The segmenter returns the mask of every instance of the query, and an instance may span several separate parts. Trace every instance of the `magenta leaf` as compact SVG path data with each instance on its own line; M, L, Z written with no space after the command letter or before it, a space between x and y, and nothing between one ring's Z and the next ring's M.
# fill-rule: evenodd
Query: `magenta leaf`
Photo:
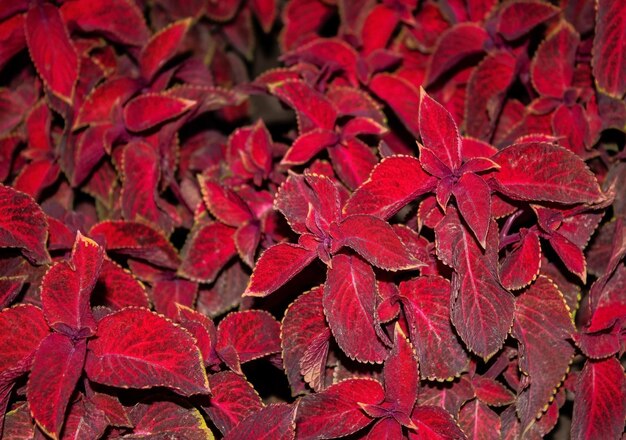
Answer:
M626 80L620 72L624 71L626 59L625 54L626 48L623 37L626 23L626 13L618 0L597 0L596 5L596 29L593 42L593 56L592 65L595 81L599 90L620 100L626 91Z
M54 333L47 336L42 342L35 355L27 387L27 397L32 415L41 429L53 438L59 438L65 417L65 412L75 387L82 373L86 352L86 344L84 340L74 343L66 335Z
M44 314L51 328L70 337L78 336L83 337L92 336L96 331L96 323L91 312L90 303L91 294L96 284L103 261L103 249L92 240L83 236L77 233L70 260L54 264L46 274L42 282L41 292Z
M419 113L419 123L420 133L424 146L430 150L451 170L457 170L461 165L461 139L456 125L449 112L422 89Z
M334 385L321 392L303 397L300 401L296 417L296 432L297 438L305 440L310 439L328 439L345 436L355 432L370 424L373 419L366 415L361 408L359 404L380 404L384 398L384 391L382 385L375 380L363 379L348 379Z
M498 381L487 377L475 376L472 380L472 385L475 391L477 399L486 404L492 406L502 406L512 404L515 400L515 395L504 385Z
M210 376L209 381L212 393L209 405L204 406L204 409L211 420L224 436L229 433L232 429L248 416L263 408L263 404L260 397L249 382L244 378L239 375L229 371L225 371Z
M470 228L483 248L485 247L491 218L491 191L489 187L481 177L473 173L463 174L452 190L459 212Z
M56 96L68 103L72 102L76 83L78 79L79 69L79 56L69 36L61 15L58 9L50 3L33 4L26 15L25 24L25 32L29 50L33 62L44 82Z
M474 399L463 406L459 414L459 424L463 431L469 438L489 440L499 440L501 437L501 421L499 415L482 402L476 399Z
M184 330L163 317L142 308L127 308L111 314L99 321L97 338L90 340L88 346L89 351L84 369L91 381L111 386L130 388L148 388L158 386L165 386L183 395L206 394L210 391L201 354L192 336Z
M328 271L327 278L324 288L323 302L325 314L334 337L342 351L351 358L363 362L381 362L386 358L387 350L375 332L376 282L372 267L356 256L338 255L332 258L332 264Z
M598 361L588 360L579 376L576 387L576 399L574 405L571 433L572 439L577 440L596 438L619 438L623 430L626 413L626 381L623 368L618 359L612 357L605 360Z
M268 313L261 310L250 310L248 311L234 312L226 316L217 327L217 342L216 349L218 353L231 346L237 354L239 361L243 363L273 354L281 351L280 340L280 323Z
M574 348L569 340L575 331L568 308L560 291L548 278L541 276L516 300L516 310L512 334L520 342L520 368L530 380L526 382L518 396L517 412L525 429L534 419L542 413L544 406L548 404L554 391L560 384L566 374L574 353Z
M400 76L387 73L381 73L373 77L368 85L371 91L382 100L387 103L404 124L407 129L416 137L419 135L419 125L415 116L419 109L420 97L419 89L409 81Z

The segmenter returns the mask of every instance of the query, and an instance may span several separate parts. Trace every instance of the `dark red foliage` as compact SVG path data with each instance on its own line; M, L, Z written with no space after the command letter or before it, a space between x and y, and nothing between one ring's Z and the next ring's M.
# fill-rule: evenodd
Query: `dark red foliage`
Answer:
M626 417L626 196L626 2L619 0L0 0L0 437L45 439L156 438L271 440L346 438L376 440L563 438L620 440Z

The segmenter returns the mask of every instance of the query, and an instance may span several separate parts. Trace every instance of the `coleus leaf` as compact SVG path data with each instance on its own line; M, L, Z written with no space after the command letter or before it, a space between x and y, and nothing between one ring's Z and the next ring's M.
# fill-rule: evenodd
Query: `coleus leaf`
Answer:
M0 248L19 248L30 261L36 264L42 264L50 262L50 257L46 249L46 242L48 234L48 226L45 214L31 197L4 185L0 185Z
M500 170L494 177L500 192L513 199L555 202L566 204L588 203L589 204L601 202L604 197L595 177L580 158L568 150L546 143L533 142L513 145L502 150L491 158L500 166Z
M326 317L330 328L339 346L347 356L358 361L380 363L386 358L387 350L375 332L376 285L375 274L370 266L357 256L350 256L341 254L333 257L331 266L328 270L326 282L324 286L323 304Z
M105 250L116 252L144 260L161 267L176 270L180 262L180 258L175 249L160 232L147 225L138 222L109 220L101 222L93 226L90 231L90 235L95 238L101 237L104 241Z
M491 191L489 187L482 177L473 173L467 173L462 175L455 185L452 190L459 212L467 223L473 233L476 237L483 248L485 247L491 218Z
M105 413L84 398L80 398L74 401L69 405L63 430L63 439L77 440L83 438L98 438L102 437L109 424Z
M191 17L171 24L161 30L153 36L143 49L139 57L139 63L143 77L149 82L153 79L158 70L166 64L176 53L192 22Z
M217 327L217 342L216 349L218 353L231 346L237 354L239 361L243 363L281 351L280 340L280 323L267 312L260 310L247 310L249 311L234 312L226 316Z
M511 251L503 260L500 269L500 278L503 286L508 289L515 290L523 288L535 280L539 273L541 265L541 247L538 232L534 229L523 229L519 232L521 237L520 241L516 243Z
M163 438L182 438L190 440L213 440L214 436L208 427L200 411L195 408L169 401L154 401L136 404L130 412L130 417L134 425L134 433L128 437L138 439Z
M421 89L421 97L419 111L419 123L420 133L424 146L430 150L451 170L457 170L461 165L461 139L456 124L448 111Z
M528 375L529 381L519 394L516 406L524 429L529 426L535 418L541 414L544 407L549 402L554 390L558 387L566 374L574 353L574 348L569 341L575 331L569 311L560 291L548 278L541 276L516 301L515 321L513 325L512 334L520 343L520 369Z
M147 130L167 121L177 118L187 112L196 105L196 101L155 93L146 93L130 100L125 106L123 112L123 117L124 123L127 129L134 132L141 132Z
M385 393L385 400L391 404L394 410L399 412L406 416L410 415L417 399L419 380L419 370L413 347L406 337L398 323L396 323L394 331L394 345L384 363L383 370Z
M358 214L367 214L386 219L390 217L411 201L435 188L436 179L423 171L417 158L397 155L384 158L373 170L369 179L357 188L345 204L343 211L345 215Z
M151 295L155 311L171 319L175 319L178 315L178 306L193 307L197 296L198 288L198 283L180 279L174 279L172 280L161 280L154 283L152 287Z
M429 379L445 380L458 375L468 365L468 358L453 329L450 319L450 301L451 287L449 282L444 278L431 276L415 278L401 283L399 287L409 327L410 335L416 351L422 376Z
M222 434L226 435L237 425L248 416L263 408L263 403L252 385L243 377L235 373L228 371L223 371L210 376L209 381L212 393L209 405L204 406L204 409L211 420Z
M178 316L177 322L195 337L196 343L202 354L205 365L212 366L221 362L215 351L217 332L213 321L206 315L183 305L177 304Z
M19 275L15 276L0 277L0 310L1 310L9 306L14 300L20 292L27 278L28 277Z
M14 15L11 19L3 20L0 24L0 41L2 41L2 47L0 50L0 68L2 68L11 58L22 50L26 45L25 32L24 28L25 14Z
M69 261L55 263L46 274L42 282L41 293L44 315L51 328L70 337L85 337L94 335L97 327L91 311L90 302L91 294L97 282L103 260L103 249L92 240L82 236L78 231Z
M181 252L182 261L178 271L179 276L198 282L212 283L220 271L229 260L237 254L233 237L235 229L219 222L212 222L200 221L195 224L186 241Z
M559 13L559 8L539 0L516 0L505 5L499 12L497 30L506 40L511 41L521 37L530 31L531 29Z
M57 97L68 103L72 102L76 83L78 79L79 69L79 56L68 34L65 24L59 11L55 6L49 3L38 3L32 5L26 15L25 24L26 37L30 54L33 62L44 82Z
M249 220L253 218L252 214L248 206L234 190L225 187L214 181L209 180L199 175L199 182L205 204L211 213L221 222L229 226L237 227Z
M418 123L415 119L415 115L419 108L420 98L420 90L407 80L397 75L386 73L381 73L373 77L368 85L371 91L382 100L387 103L404 124L407 129L416 137L419 135L419 127Z
M275 291L299 273L317 257L317 253L297 245L286 243L280 243L267 249L260 257L257 261L253 274L251 275L249 284L243 296L254 296L263 297ZM283 268L279 273L274 272L276 267Z
M420 407L436 406L444 409L451 414L458 414L463 404L475 397L475 393L471 382L467 374L463 374L451 381L431 383L427 382L422 382L418 396L418 405L416 409Z
M101 0L78 0L62 4L61 13L67 24L76 26L85 32L96 32L102 34L106 37L121 43L136 46L142 46L148 40L150 33L140 9L132 2L127 0L115 0L111 1Z
M459 414L459 424L463 431L468 437L473 439L498 440L501 438L501 421L499 415L492 410L487 405L476 399L474 399L463 406Z
M299 296L286 310L281 326L282 357L285 371L291 387L292 395L303 393L306 389L305 383L309 384L315 391L321 391L325 385L324 381L331 334L325 318L322 301L324 289L321 287L317 287Z
M201 353L191 335L165 318L145 309L137 308L127 308L108 315L99 321L97 338L90 340L88 345L89 353L86 360L85 370L90 380L111 386L130 388L148 388L158 386L165 386L185 396L210 393Z
M577 381L571 429L571 436L573 440L597 438L618 438L622 434L626 415L626 380L623 368L617 358L611 357L601 361L587 360Z
M616 0L596 0L596 25L593 43L592 60L593 75L597 86L600 91L616 98L620 99L626 91L626 80L622 74L625 67L625 56L626 48L623 37L626 24L626 14L620 2Z
M416 406L410 418L418 428L414 431L409 429L408 434L409 440L418 440L425 439L429 440L442 439L465 439L467 438L463 431L459 428L451 414L442 408L431 406Z
M378 160L376 155L368 145L359 139L354 137L345 137L343 141L331 147L328 151L334 170L341 181L350 189L354 189L366 180Z
M296 417L296 433L298 438L305 439L329 439L348 435L363 428L372 422L371 418L364 413L359 404L380 404L384 398L384 391L382 386L379 382L369 379L348 379L331 386L322 392L308 395L300 400Z
M390 225L383 220L370 215L352 215L331 226L330 233L334 240L332 252L344 245L351 248L372 265L390 271L413 269L424 265L412 256Z
M502 406L510 404L515 401L516 397L509 389L498 381L497 380L482 376L475 376L472 380L472 385L475 391L477 399L486 404L492 406Z
M137 90L138 86L138 82L134 79L123 76L121 77L111 78L92 90L86 98L81 106L73 126L74 130L85 125L106 123L112 119L112 110L117 107L125 104ZM70 6L74 2L65 4Z
M303 81L297 80L287 80L270 86L270 93L276 96L285 102L296 111L301 135L315 128L333 130L337 116L337 112L331 102L326 99L323 95L315 90Z
M54 333L47 336L42 342L35 355L27 386L27 397L32 415L41 429L55 439L60 437L62 425L65 419L65 412L74 389L82 373L86 352L86 344L85 339L75 343L67 336L59 333Z
M377 420L377 421L372 427L367 434L368 435L362 438L365 440L390 440L402 438L403 426L397 422L393 417L386 417Z
M260 440L291 440L295 439L295 420L297 405L273 404L264 407L251 414L234 427L224 438L227 440L245 440L254 438ZM265 426L268 420L272 420L272 426Z
M50 331L41 309L31 304L22 304L0 311L0 384L5 384L12 381L29 370L34 354L43 340ZM14 342L19 340L19 344Z
M98 280L92 296L92 301L96 302L112 308L118 310L128 306L149 307L149 300L144 286L132 274L107 258L106 257L103 261Z

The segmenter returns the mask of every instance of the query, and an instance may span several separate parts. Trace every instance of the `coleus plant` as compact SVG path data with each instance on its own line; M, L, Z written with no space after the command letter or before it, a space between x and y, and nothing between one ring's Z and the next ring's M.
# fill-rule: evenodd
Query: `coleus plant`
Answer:
M626 122L626 7L619 0L439 0L230 0L217 2L154 0L26 0L0 3L0 434L3 438L378 439L550 438L620 439L626 417L626 305L625 156Z

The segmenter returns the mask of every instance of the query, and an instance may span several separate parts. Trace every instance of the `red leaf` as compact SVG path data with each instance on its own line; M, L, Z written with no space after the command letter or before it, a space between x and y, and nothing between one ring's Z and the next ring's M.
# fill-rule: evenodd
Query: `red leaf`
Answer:
M562 21L539 46L531 65L531 79L534 87L541 95L561 99L566 90L572 85L574 74L576 51L580 42L580 36L568 22Z
M452 189L455 200L460 213L483 248L486 246L487 236L491 219L491 191L489 187L481 177L473 173L468 173L461 176L461 177Z
M110 79L92 90L86 98L81 106L72 129L77 129L85 125L105 123L112 119L112 110L125 104L132 95L137 91L138 85L136 80L128 77L120 77ZM65 3L65 5L70 5L75 3Z
M372 92L382 100L387 103L403 123L408 130L416 137L419 135L419 126L415 116L419 109L420 99L420 91L412 83L399 76L387 73L381 73L373 77L369 83L369 87Z
M534 229L520 229L521 240L514 246L511 252L507 254L501 265L500 272L500 278L503 286L508 289L513 290L517 290L526 286L536 279L541 266L541 248L537 231Z
M104 259L96 286L92 297L92 301L112 308L118 310L128 306L133 306L149 308L149 300L144 287L129 271L124 269L115 263L108 259Z
M135 222L123 221L114 221L110 220L97 223L90 231L90 235L95 238L99 236L103 237L105 244L105 248L109 251L117 252L141 259L145 260L155 265L175 270L178 266L180 259L175 249L165 238L161 233L147 225Z
M497 380L479 376L475 376L472 380L472 384L474 388L477 398L484 403L491 406L501 406L508 405L514 402L516 397L509 389L498 381Z
M237 254L233 238L235 229L218 222L199 222L194 225L181 252L182 256L182 262L178 271L179 276L198 282L211 283L229 260Z
M97 338L90 340L88 345L89 351L86 361L85 370L90 380L107 385L125 388L149 388L157 386L165 386L185 396L209 393L209 387L201 354L191 335L168 320L146 309L134 308L127 308L108 315L99 321Z
M435 229L439 256L440 255L442 243L453 247L448 250L449 254L443 261L451 261L456 273L453 279L453 295L451 309L451 319L457 331L470 350L484 358L490 358L502 345L513 321L514 301L513 296L501 286L497 278L496 267L496 259L493 254L497 247L497 225L492 221L485 254L461 222L455 210L448 208L448 213L443 221Z
M331 227L331 235L337 241L332 245L337 249L343 245L350 247L371 264L386 270L394 271L398 270L413 269L424 265L415 259L408 250L389 224L379 218L369 215L352 215Z
M517 408L523 427L527 427L534 419L542 413L544 406L548 404L554 391L560 384L567 372L575 350L569 341L575 331L569 311L560 291L547 277L540 276L534 284L517 299L515 317L512 334L519 342L519 367L530 379L530 385L523 389L518 396Z
M241 225L237 230L234 235L235 246L240 257L244 263L251 267L254 267L254 261L258 246L261 240L262 232L260 225L257 222L253 221Z
M78 0L62 3L61 12L66 23L75 25L85 32L97 32L114 41L129 45L142 46L149 38L150 32L144 20L141 10L134 2L126 0Z
M435 383L423 382L418 396L418 405L432 405L440 407L453 414L458 414L463 404L476 396L468 375L464 374L452 381Z
M501 421L499 415L492 410L486 405L480 401L475 399L464 405L459 414L459 424L463 431L469 438L485 440L501 440Z
M328 323L339 346L348 357L364 362L380 363L387 357L387 350L376 334L374 320L376 304L376 282L374 273L371 267L357 256L337 255L332 258L332 264L328 271L327 278L324 288L323 304Z
M79 440L85 438L101 438L108 426L109 422L105 413L83 398L81 398L71 403L67 412L66 419L63 429L63 439L72 439Z
M99 275L103 259L103 249L92 240L82 236L78 231L69 262L55 263L46 274L42 282L41 293L44 315L51 328L72 337L86 337L95 334L97 326L91 311L90 302L91 295Z
M296 405L278 404L273 404L260 409L247 417L236 426L223 438L226 440L247 440L251 439L262 440L291 440L295 439L295 427ZM272 421L269 427L267 421Z
M450 320L450 301L451 287L448 281L439 277L420 277L400 283L400 293L409 325L411 339L415 347L419 361L422 376L429 379L446 380L460 374L466 367L468 363L468 358L453 329Z
M18 275L16 276L0 276L0 310L1 310L9 306L15 299L22 289L24 283L27 279L27 277L23 275Z
M82 373L86 350L86 344L84 340L75 344L65 335L54 333L47 336L42 342L35 355L27 387L27 398L31 413L41 429L54 439L59 438L65 417L65 412L74 389Z
M598 361L588 360L578 378L576 389L571 430L571 436L573 440L612 438L619 438L623 431L626 414L626 380L624 371L618 359L612 357L606 360Z
M18 439L33 439L35 435L35 426L33 421L27 404L23 403L14 409L6 413L4 417L4 428L2 432L5 438Z
M448 412L441 408L432 406L416 406L411 417L412 420L417 427L417 431L411 430L407 431L409 440L428 440L451 439L467 439L465 435L455 422L453 418Z
M393 417L386 417L380 419L374 424L365 437L361 437L365 440L391 440L403 438L402 432L404 427L396 421Z
M394 346L384 363L383 372L386 401L391 403L395 411L401 412L403 415L407 416L411 414L417 398L419 379L418 364L415 356L413 347L407 339L399 324L396 322L394 334Z
M521 37L538 25L559 13L559 8L539 0L516 0L507 4L501 9L498 21L497 31L507 40L511 41Z
M226 0L219 2L213 2L207 5L206 13L209 18L216 21L220 22L227 21L233 18L237 11L239 6L240 2L239 0Z
M483 52L485 43L489 40L489 36L485 30L479 25L475 23L460 23L448 29L439 37L436 48L429 60L428 69L424 83L425 86L432 84L443 74L447 72L469 56L479 54Z
M337 116L337 112L331 102L324 96L315 90L302 80L288 80L277 84L269 85L270 93L276 96L285 102L296 111L300 135L316 128L332 130L334 126Z
M263 402L251 384L244 378L239 375L229 371L225 371L210 376L209 381L212 393L209 405L203 407L209 417L222 434L226 435L243 420L248 416L263 408Z
M171 319L175 319L178 315L178 306L193 307L197 296L198 288L198 284L193 282L178 279L172 280L164 280L154 283L152 289L152 298L154 305L154 310L159 313Z
M507 51L494 51L487 56L472 72L467 88L464 124L466 135L487 141L491 138L508 89L515 78L517 60Z
M1 311L0 316L0 386L10 382L29 370L34 354L42 341L50 331L41 310L31 304L21 304Z
M177 118L191 109L196 103L196 101L168 96L163 94L150 93L146 93L130 100L124 108L123 115L124 123L128 130L135 132L139 132L147 130L167 121Z
M277 4L276 0L252 0L250 3L250 8L254 13L262 28L265 33L269 33L275 21L276 16L277 12Z
M297 245L286 243L280 243L267 249L260 257L257 261L256 265L247 288L243 295L250 296L264 297L275 291L286 283L300 272L316 258L317 254L314 252ZM281 268L279 272L274 269Z
M356 189L347 202L343 210L345 215L358 214L368 214L385 219L390 217L415 198L434 189L436 180L422 170L418 159L407 156L391 156L382 160L373 170L369 179Z
M584 284L586 280L587 273L586 268L586 263L584 255L582 251L579 247L557 232L550 235L550 244L563 262L569 271L578 276Z
M375 380L363 379L348 379L332 386L322 392L305 396L300 400L296 418L296 432L298 439L306 440L311 439L328 439L346 436L363 428L372 422L372 419L363 412L358 404L380 404L384 398L384 391L382 385Z
M321 391L325 386L325 375L330 339L330 331L326 322L322 301L324 288L318 287L299 296L286 310L281 327L282 354L284 367L291 389L293 397L306 391L305 381L316 391Z
M215 352L215 347L217 335L215 326L212 320L207 316L199 312L185 306L177 305L179 316L178 321L186 330L190 332L195 339L196 343L202 354L205 365L209 366L219 364L220 361Z
M57 97L70 104L73 100L74 90L79 75L79 58L58 9L50 3L34 3L26 14L25 25L26 37L30 54L34 64L43 81Z
M296 139L284 156L281 163L287 165L291 165L304 164L326 148L336 144L339 139L338 135L334 132L327 129L317 128L303 134Z
M346 186L350 189L354 189L367 179L378 160L377 157L369 146L362 141L356 138L347 138L342 142L330 148L328 152L337 175Z
M596 23L592 53L593 57L592 62L593 75L598 89L605 94L621 99L626 91L626 79L623 73L626 68L626 48L624 34L626 27L626 12L620 0L597 0L596 5Z
M146 45L139 56L139 63L143 77L148 81L151 81L160 68L164 66L177 52L185 35L192 23L192 19L189 18L172 23L154 35Z
M130 414L131 419L135 427L134 430L135 434L130 435L136 438L143 438L170 439L177 438L189 440L203 440L209 438L214 438L202 415L197 409L188 405L183 406L169 401L154 401L149 403L140 403L134 406Z
M204 202L211 213L215 217L221 222L229 226L238 227L247 221L254 218L248 206L235 191L229 188L225 187L214 181L207 179L200 175L198 179Z
M461 139L456 124L448 111L421 89L421 98L419 112L419 121L420 133L424 146L436 154L439 159L451 170L455 170L459 168L461 164Z
M280 340L280 324L270 313L260 310L249 310L240 312L234 312L226 316L217 327L217 342L216 349L218 353L228 347L233 347L238 356L239 361L243 363L281 351Z
M550 144L542 143L524 143L510 146L502 150L492 158L501 167L499 172L494 175L499 191L511 198L522 200L547 201L568 204L601 202L604 198L595 177L579 157L567 150Z
M46 243L48 232L48 227L45 214L31 197L6 186L0 185L0 248L20 248L25 256L32 262L36 264L42 264L50 262L50 257L46 249Z
M2 68L13 56L21 51L26 45L24 26L25 16L24 14L19 14L1 22L0 25L0 41L2 44L0 47L0 68Z

